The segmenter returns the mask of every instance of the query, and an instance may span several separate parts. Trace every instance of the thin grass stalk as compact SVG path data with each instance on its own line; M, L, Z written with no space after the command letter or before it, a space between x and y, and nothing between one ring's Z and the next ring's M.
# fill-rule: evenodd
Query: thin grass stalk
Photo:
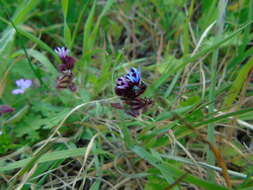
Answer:
M217 48L214 52L212 56L211 73L211 82L209 94L209 98L208 96L210 102L214 102L209 106L209 113L212 113L215 108L215 90L217 78L217 69L219 52L219 48ZM219 10L218 14L218 20L217 24L218 28L216 34L216 39L219 40L223 31L224 24L225 18L225 9L226 11L227 0L220 0L218 6ZM215 131L215 127L214 123L210 123L208 126L208 136L207 134L208 141L212 143L213 144L215 144L215 134L214 136ZM215 164L215 157L211 149L209 148L208 147L207 156L207 160L208 164L213 165ZM214 173L213 171L209 170L208 175L209 173L208 179L214 182L215 182L215 178Z
M48 88L46 84L43 81L39 71L34 67L29 56L25 47L21 42L21 46L24 52L26 58L30 67L34 74L37 78L42 86L46 87L47 88ZM9 13L11 12L7 9L5 9L5 13L6 13L8 19L10 20L9 23L14 29L17 34L20 34L18 28L17 28L15 23L17 23L15 19L12 20ZM5 6L5 3L4 4Z

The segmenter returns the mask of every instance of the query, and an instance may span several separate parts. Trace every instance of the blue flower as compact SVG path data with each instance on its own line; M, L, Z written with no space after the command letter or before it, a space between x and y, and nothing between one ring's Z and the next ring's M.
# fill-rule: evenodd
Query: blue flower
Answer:
M141 74L140 67L138 70L133 67L132 66L128 74L125 75L126 78L130 81L135 84L139 84L141 80Z
M133 67L132 67L129 72L125 75L124 75L117 79L115 88L115 92L118 96L130 98L134 98L139 96L140 95L146 90L146 86L142 80L141 82L141 74L140 67L138 70Z
M27 88L28 88L32 85L32 81L28 79L20 79L16 81L17 88L18 86L19 88L13 90L12 93L13 94L23 94Z

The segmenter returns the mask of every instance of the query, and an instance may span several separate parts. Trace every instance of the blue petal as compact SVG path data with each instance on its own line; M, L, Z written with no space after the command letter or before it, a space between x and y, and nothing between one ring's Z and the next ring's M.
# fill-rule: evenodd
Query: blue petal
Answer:
M132 66L129 72L126 76L131 82L135 83L139 83L141 78L140 74L141 76L140 67L138 70L133 67Z

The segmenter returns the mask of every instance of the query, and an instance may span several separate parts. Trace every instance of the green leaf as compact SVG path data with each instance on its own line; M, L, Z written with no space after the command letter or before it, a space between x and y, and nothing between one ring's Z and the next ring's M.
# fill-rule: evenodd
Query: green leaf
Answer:
M57 70L49 60L44 54L36 50L32 49L28 49L27 51L28 55L34 58L40 62L51 75L52 73L52 78L56 78L57 74L58 76L58 72ZM23 51L20 51L16 52L16 53L12 55L12 59L13 58L17 56L24 55L24 52Z
M28 15L31 11L33 9L40 3L40 0L26 0L28 1L23 1L18 7L17 5L17 10L16 10L12 19L14 24L17 25L18 25L25 21L28 17ZM13 28L7 27L2 34L2 36L0 40L0 54L5 50L15 37L15 31ZM5 9L3 6L3 10L8 11L8 8ZM6 19L1 19L4 20ZM8 19L10 19L9 17Z
M223 105L224 108L229 108L234 102L238 96L243 86L247 79L249 74L253 67L253 57L251 57L249 61L245 64L242 67L238 73L238 74L229 91L228 90L228 94L225 98Z
M72 157L81 156L85 154L86 148L75 148L77 149L72 149L66 150L56 151L48 153L47 153L43 155L39 158L38 163L42 163L56 160L69 158ZM11 170L23 167L30 162L32 158L29 158L25 159L13 162L13 163L6 164L6 165L0 168L0 173Z
M90 188L90 190L99 190L101 182L102 181L96 180L95 183L94 182Z
M23 3L19 6L18 7L18 8L13 18L13 22L16 26L17 25L25 21L27 17L28 14L32 12L30 11L37 6L40 1L41 0L25 0L27 1L23 1Z
M65 45L66 43L67 47L70 47L71 45L71 32L69 27L67 23L67 19L69 6L69 1L67 0L62 0L61 2L63 10L64 18L64 33Z
M7 47L14 39L15 33L16 33L14 29L13 28L9 28L7 29L2 33L2 37L0 39L0 55L2 54Z
M21 27L17 27L18 33L34 42L35 43L40 47L51 54L51 55L55 56L54 57L58 62L59 63L61 62L57 54L44 42L32 34L24 30Z
M89 50L91 48L89 44L90 44L90 39L91 41L90 35L92 28L93 21L93 17L95 12L96 4L96 0L93 3L93 5L89 14L88 19L87 19L84 27L83 40L83 46L82 50L83 54Z

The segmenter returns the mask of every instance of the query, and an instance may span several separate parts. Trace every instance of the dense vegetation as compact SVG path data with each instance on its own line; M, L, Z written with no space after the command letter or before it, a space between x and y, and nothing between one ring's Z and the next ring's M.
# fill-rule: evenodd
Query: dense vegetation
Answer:
M97 0L0 0L0 7L0 143L0 189L39 189L142 190L199 190L225 190L230 189L253 190L253 143L252 139L253 121L253 54L252 40L253 0L237 0L233 1L221 0Z

